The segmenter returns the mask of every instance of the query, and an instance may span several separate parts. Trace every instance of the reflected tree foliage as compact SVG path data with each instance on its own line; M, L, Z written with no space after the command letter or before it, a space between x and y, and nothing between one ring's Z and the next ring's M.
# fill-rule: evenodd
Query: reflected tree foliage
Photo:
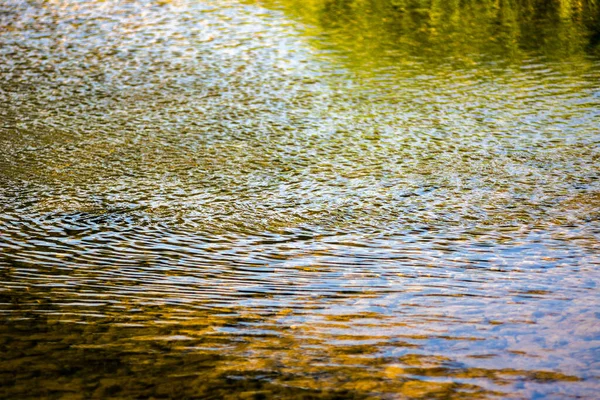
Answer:
M489 57L497 56L519 58L532 52L552 58L560 58L597 53L600 39L600 3L593 0L382 0L261 0L261 4L282 9L307 25L309 32L327 36L326 44L334 43L338 49L348 50L363 57L384 57L397 55L414 56L427 59L452 58L465 61L474 61L482 55Z

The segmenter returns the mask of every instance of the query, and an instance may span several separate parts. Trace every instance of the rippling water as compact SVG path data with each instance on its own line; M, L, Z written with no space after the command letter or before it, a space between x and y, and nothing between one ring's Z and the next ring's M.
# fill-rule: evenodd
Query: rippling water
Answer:
M456 10L395 9L388 26L375 8L360 9L354 2L281 0L277 2L5 0L0 7L0 397L247 398L593 398L600 389L600 324L598 285L600 281L600 59L582 22L554 21L548 13L520 26L518 10L497 11L503 22L454 18Z

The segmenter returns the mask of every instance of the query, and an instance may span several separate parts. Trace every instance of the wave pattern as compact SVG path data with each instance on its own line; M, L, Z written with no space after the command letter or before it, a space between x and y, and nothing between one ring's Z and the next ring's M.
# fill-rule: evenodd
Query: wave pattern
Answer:
M236 2L66 1L6 1L0 8L0 397L215 397L394 398L593 397L598 389L598 294L600 255L599 61L591 57L551 62L538 54L513 62L483 61L467 66L447 60L383 60L357 67L343 50L320 44L328 40L276 10Z

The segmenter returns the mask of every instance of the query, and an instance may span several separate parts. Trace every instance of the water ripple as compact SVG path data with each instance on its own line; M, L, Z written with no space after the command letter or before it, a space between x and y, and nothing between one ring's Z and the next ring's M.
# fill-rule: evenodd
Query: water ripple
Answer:
M600 62L593 56L555 58L534 52L494 54L496 44L470 61L436 48L432 35L428 55L413 54L415 37L373 43L374 55L349 32L299 15L292 2L112 1L74 1L30 2L11 0L0 3L0 321L0 397L224 397L391 398L470 398L558 396L593 397L598 389L598 295L600 255L599 111Z

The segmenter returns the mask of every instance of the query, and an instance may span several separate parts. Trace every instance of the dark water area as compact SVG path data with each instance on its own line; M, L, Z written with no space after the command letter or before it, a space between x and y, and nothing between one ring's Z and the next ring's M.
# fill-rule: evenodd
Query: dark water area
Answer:
M519 1L315 0L218 1L6 0L0 2L0 398L161 398L246 399L291 398L356 399L597 398L600 388L600 4L590 0Z

